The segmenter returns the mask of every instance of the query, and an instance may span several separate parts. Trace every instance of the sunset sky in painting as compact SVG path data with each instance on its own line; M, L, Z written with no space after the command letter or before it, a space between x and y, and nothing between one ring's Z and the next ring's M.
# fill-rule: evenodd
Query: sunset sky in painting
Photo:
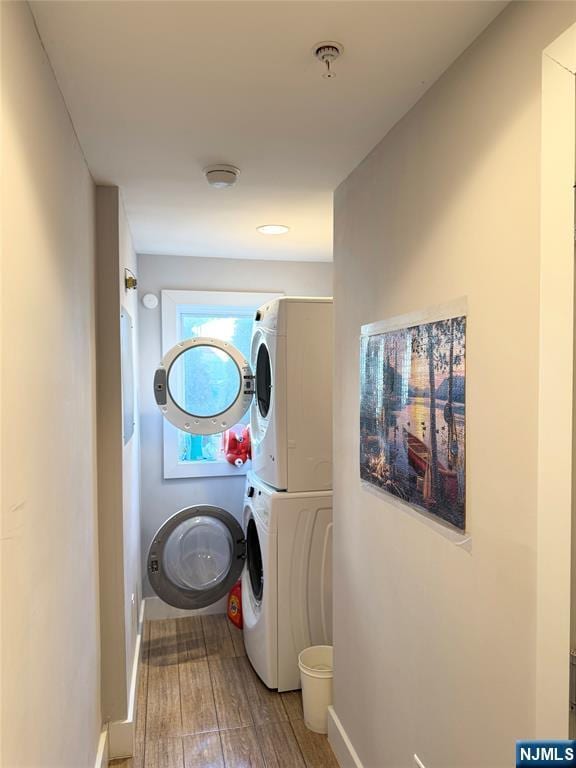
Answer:
M411 383L418 382L422 385L428 385L429 378L428 361L426 358L413 354L411 356L410 379ZM439 386L443 380L447 378L447 374L442 372L435 372L435 378L436 386ZM454 374L459 375L464 375L465 366L463 363L460 365L454 365Z

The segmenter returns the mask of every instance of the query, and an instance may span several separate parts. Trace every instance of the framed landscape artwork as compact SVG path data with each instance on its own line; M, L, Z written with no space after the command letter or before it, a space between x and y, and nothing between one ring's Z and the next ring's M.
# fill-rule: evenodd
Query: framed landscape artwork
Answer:
M465 447L466 413L465 390L466 316L461 315L399 328L391 321L389 331L385 322L364 327L361 339L360 472L362 480L420 510L424 510L460 530L465 530Z

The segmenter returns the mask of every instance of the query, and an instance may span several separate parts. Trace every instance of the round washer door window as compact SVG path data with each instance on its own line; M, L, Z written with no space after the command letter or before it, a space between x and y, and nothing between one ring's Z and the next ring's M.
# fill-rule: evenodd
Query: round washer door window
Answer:
M151 544L148 556L148 573L151 584L157 595L171 605L182 608L196 608L210 605L225 595L240 576L246 556L246 544L241 527L231 514L220 508L202 505L184 509L172 516L157 532Z
M172 582L186 589L200 590L209 589L219 584L226 578L230 568L234 552L234 544L229 528L219 520L205 515L197 515L186 520L173 530L166 542L163 553L163 563L165 571Z
M264 576L261 549L257 528L254 520L251 516L248 523L246 536L247 544L247 566L251 589L255 599L258 603L262 600L264 587Z
M168 371L168 389L171 397L180 409L191 416L207 417L216 416L228 410L238 398L242 384L241 372L235 360L225 351L210 345L206 344L191 347L182 351L173 362Z
M177 344L165 355L154 376L154 391L157 404L165 418L180 430L197 435L209 435L221 433L238 423L250 407L254 393L254 376L248 362L239 350L226 342L211 338L197 337Z

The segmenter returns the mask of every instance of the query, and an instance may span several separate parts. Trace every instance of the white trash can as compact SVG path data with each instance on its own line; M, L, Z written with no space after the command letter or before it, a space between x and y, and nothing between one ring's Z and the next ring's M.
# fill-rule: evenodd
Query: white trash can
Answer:
M333 646L313 646L302 651L298 658L302 688L304 719L306 725L309 730L323 734L327 733L327 708L332 702L333 658Z

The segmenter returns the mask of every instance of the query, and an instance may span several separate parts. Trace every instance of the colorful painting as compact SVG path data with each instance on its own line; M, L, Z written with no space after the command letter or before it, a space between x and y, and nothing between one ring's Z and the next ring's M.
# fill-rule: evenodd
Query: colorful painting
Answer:
M466 317L460 316L400 329L363 335L361 341L360 471L363 480L417 508L424 510L461 530L465 530L465 361Z

